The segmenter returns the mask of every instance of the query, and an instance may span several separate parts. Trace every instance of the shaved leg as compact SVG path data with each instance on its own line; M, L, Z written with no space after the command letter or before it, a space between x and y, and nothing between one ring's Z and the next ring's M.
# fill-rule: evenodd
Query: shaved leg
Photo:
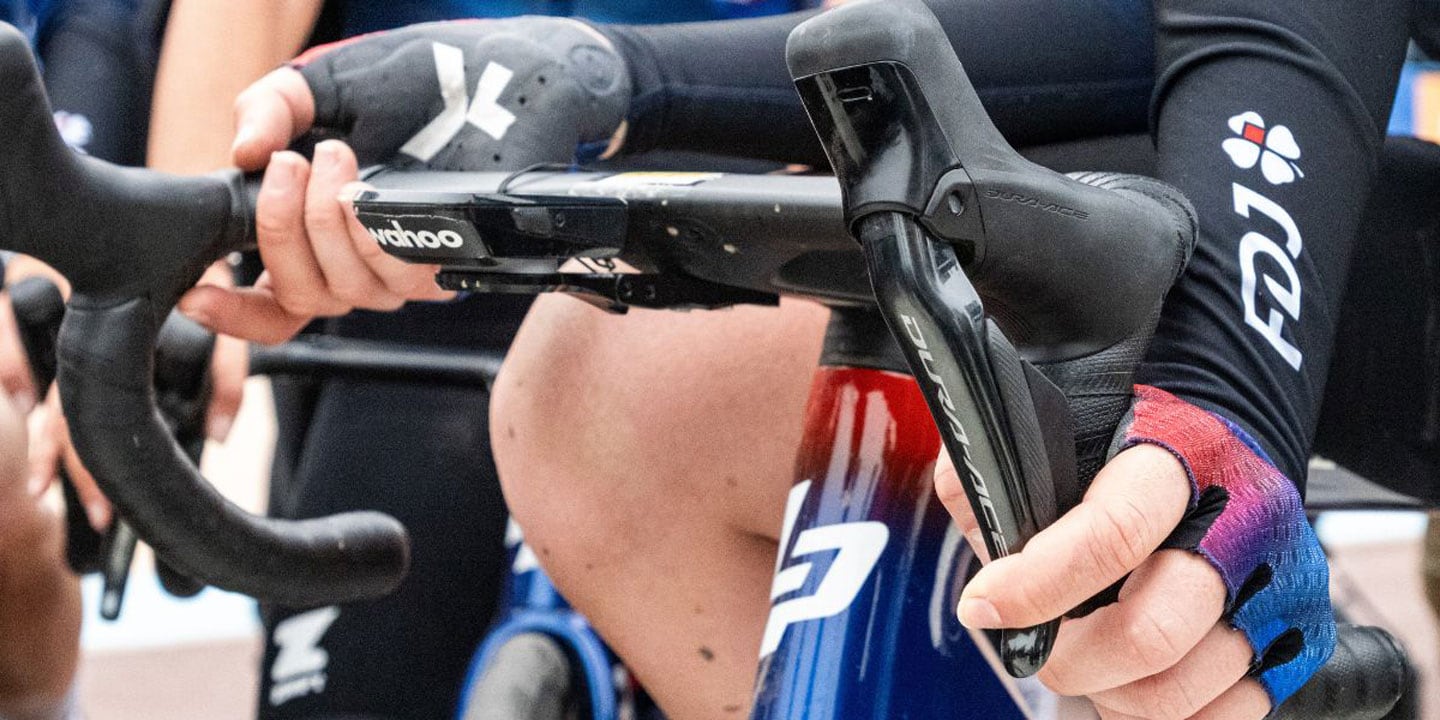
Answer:
M633 311L627 316L607 315L568 297L541 297L513 346L491 400L494 449L508 503L544 566L567 598L592 621L674 720L745 717L750 707L760 637L769 607L768 589L810 381L817 363L828 311L808 303L701 313Z

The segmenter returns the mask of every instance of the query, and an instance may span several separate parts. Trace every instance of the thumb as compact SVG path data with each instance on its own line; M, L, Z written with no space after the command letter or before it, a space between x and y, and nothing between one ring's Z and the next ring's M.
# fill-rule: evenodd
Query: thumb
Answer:
M235 105L236 136L232 148L232 160L243 170L259 170L266 165L271 154L284 149L298 136L309 129L314 121L315 108L313 95L299 71L286 67L273 71L254 83L237 97Z
M935 466L934 479L936 494L977 556L986 564L990 561L989 553L984 541L984 537L958 473L948 452L942 447Z

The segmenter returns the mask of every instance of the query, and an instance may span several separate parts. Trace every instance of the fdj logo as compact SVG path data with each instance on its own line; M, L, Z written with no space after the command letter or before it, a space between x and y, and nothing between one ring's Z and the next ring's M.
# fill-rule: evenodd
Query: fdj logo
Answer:
M1239 241L1238 256L1241 272L1241 295L1245 322L1262 336L1292 369L1299 370L1303 361L1302 352L1283 336L1286 319L1300 321L1302 290L1295 263L1303 249L1303 241L1297 223L1282 206L1240 183L1232 183L1233 209L1242 218L1251 219L1253 209L1272 220L1284 233L1283 245L1258 231L1247 232ZM1266 180L1275 185L1291 183L1304 176L1295 162L1301 157L1301 150L1289 129L1280 124L1266 131L1265 121L1258 113L1248 112L1230 118L1228 125L1239 136L1224 140L1222 147L1238 167L1249 170L1258 163ZM1262 255L1279 270L1281 278L1259 272L1256 267ZM1261 279L1271 306L1262 320L1259 307Z
M813 564L806 560L786 566L786 562L826 551L836 551L835 556L813 594L793 598L772 606L762 640L760 658L767 657L777 650L787 628L792 624L834 616L849 608L874 569L888 542L889 529L881 522L844 523L807 529L794 538L793 548L787 556L798 515L812 483L804 480L793 488L789 495L771 594L772 601L802 588L811 574Z

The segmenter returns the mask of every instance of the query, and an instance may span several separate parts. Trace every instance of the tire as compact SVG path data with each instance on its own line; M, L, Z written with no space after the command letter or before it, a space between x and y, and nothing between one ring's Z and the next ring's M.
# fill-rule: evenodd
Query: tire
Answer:
M466 694L461 720L576 720L581 717L583 684L577 681L569 654L553 637L539 633L524 633L507 640L497 651Z

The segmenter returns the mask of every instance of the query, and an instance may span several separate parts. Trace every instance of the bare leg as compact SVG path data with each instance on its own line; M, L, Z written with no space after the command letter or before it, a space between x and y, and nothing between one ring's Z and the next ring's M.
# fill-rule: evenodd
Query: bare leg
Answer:
M626 317L608 316L570 298L544 297L535 305L511 351L491 404L495 454L507 500L543 564L569 600L588 616L675 720L744 717L749 708L785 496L791 483L806 399L829 312L813 304L794 302L775 309L742 308L716 313L633 312Z
M70 572L64 560L64 531L59 503L33 494L27 486L26 460L26 433L21 415L7 400L0 400L0 717L21 720L47 720L60 717L77 664L81 606L77 579Z

